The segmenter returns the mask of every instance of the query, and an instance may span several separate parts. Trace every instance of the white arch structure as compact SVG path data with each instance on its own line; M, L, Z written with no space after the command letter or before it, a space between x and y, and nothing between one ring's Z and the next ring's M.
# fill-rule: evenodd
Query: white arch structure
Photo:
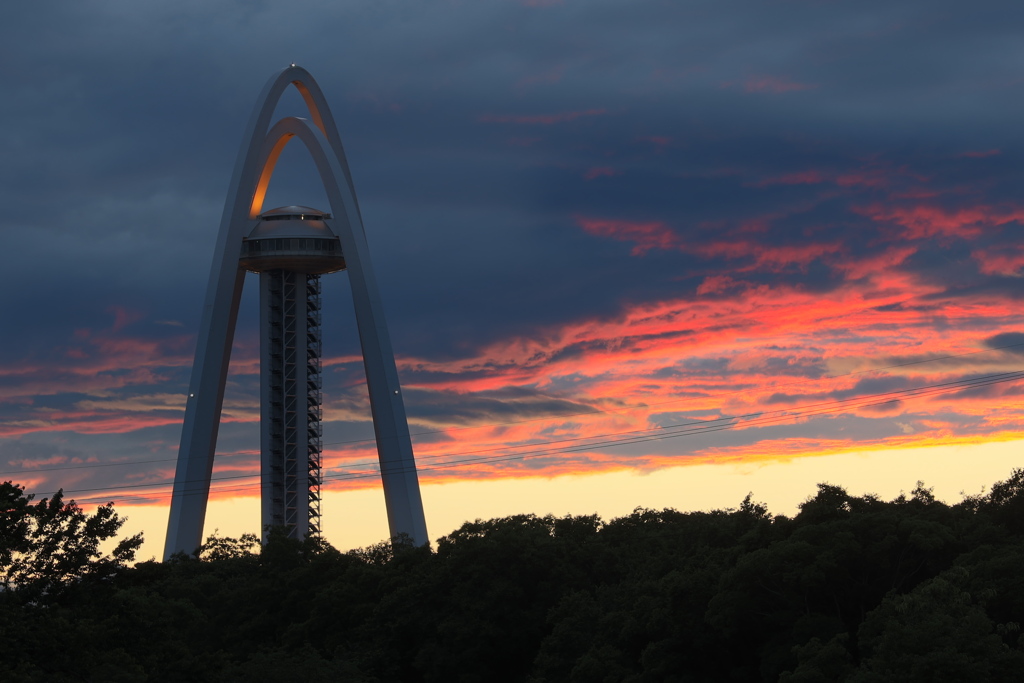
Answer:
M281 151L292 138L298 138L310 152L323 183L334 219L331 224L340 241L350 278L355 314L362 349L391 536L408 535L417 546L429 542L400 384L349 168L338 132L321 89L306 69L293 65L272 76L263 89L248 124L234 169L221 221L203 312L190 384L176 470L164 555L166 559L179 552L191 553L201 544L228 366L245 271L239 264L241 245L262 211L265 194ZM287 117L270 126L271 118L282 93L293 84L304 99L313 120Z

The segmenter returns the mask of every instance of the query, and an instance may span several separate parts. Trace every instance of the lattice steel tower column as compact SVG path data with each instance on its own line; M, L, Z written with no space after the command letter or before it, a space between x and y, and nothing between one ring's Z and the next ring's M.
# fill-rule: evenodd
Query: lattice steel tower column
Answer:
M262 526L265 538L270 527L283 527L289 537L299 539L320 533L320 497L322 445L321 316L320 275L346 268L339 240L327 225L330 215L309 207L291 206L266 211L242 245L241 267L260 274L261 376L261 476Z

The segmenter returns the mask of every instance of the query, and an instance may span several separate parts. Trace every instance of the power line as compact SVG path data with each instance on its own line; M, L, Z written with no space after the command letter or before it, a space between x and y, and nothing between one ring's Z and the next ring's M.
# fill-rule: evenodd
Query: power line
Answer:
M160 462L166 462L176 460L176 458L165 458L161 459L141 460L135 460L112 463L88 463L48 468L35 468L0 472L0 476L5 476L30 473L60 471L80 469L84 469L104 467L113 467L140 464L146 464Z
M968 352L941 356L818 378L810 378L772 385L772 388L778 388L799 385L860 375L916 365L1016 348L1024 346L1024 342ZM600 415L622 413L636 408L623 408L621 409L599 409L498 423L471 425L411 433L410 436L420 436L472 429L482 429L589 415ZM125 461L117 463L87 463L49 468L14 470L0 472L0 476L9 476L23 474L81 469L87 469L91 467L111 467L162 462L174 462L177 458L132 461ZM324 446L375 443L374 438L323 443ZM655 403L643 404L643 408L657 407L692 400L692 396ZM714 393L704 398L708 400L746 392L745 388L731 391ZM361 463L351 463L350 467L375 465L375 461L366 461ZM444 455L425 455L416 457L421 460L448 456ZM486 452L503 449L494 448L474 452ZM596 437L579 437L565 441L584 439ZM728 417L718 419L734 419ZM226 454L218 454L222 457Z
M797 409L772 411L673 425L651 429L612 433L580 438L590 440L619 436L624 438L529 451L468 458L417 468L419 472L443 470L477 464L501 462L584 451L595 448L607 448L722 431L739 427L765 426L791 420L898 402L903 400L950 393L1024 379L1024 371L1013 371L866 395L804 405ZM136 489L163 486L169 486L172 482L165 481L152 483L88 489L67 490L65 493ZM324 480L341 481L381 476L379 471L369 472L348 472L323 475ZM556 441L506 447L506 449L525 449L546 446L571 440ZM258 474L213 477L210 482L255 478ZM220 493L253 489L252 485L210 488ZM205 488L205 481L184 481L183 485L200 484L198 488L187 489L181 493L199 492ZM437 457L448 457L475 454L467 452ZM403 467L386 473L405 471ZM161 494L162 498L174 494Z
M1024 347L1024 342L956 354L952 354L846 373L815 378L809 378L773 385L773 388L785 387L848 377L922 364L958 358L1014 348ZM528 419L478 425L470 425L412 433L411 436L417 436L473 429L481 429L572 417L626 412L630 408L620 409L597 409ZM374 442L374 438L331 442L322 445L339 445ZM690 398L681 398L656 403L646 404L642 407L657 407L685 401ZM707 398L714 398L744 393L744 388L736 390L712 394Z

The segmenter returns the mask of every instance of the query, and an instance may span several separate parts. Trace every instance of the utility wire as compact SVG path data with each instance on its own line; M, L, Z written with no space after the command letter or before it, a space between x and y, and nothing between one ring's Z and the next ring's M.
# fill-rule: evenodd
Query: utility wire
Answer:
M835 375L797 380L771 386L778 388L836 379L877 372L915 365L1015 348L1024 347L1023 342L957 354L952 354ZM623 413L637 408L623 408L619 409L599 409L499 423L472 425L411 433L410 436L420 436L472 429L483 429L542 421L547 421L581 416ZM0 472L0 476L4 476L79 469L86 469L92 467L108 467L176 461L177 457L161 459L134 461L125 461L117 463L88 463L47 468L13 470ZM323 446L375 443L375 438L327 442ZM653 408L693 399L689 397L655 403L643 404L642 408ZM704 398L711 399L743 393L748 390L739 389L732 391L714 393ZM375 461L366 461L361 463L351 463L349 467L376 465ZM448 456L444 455L417 456L420 460ZM499 449L485 449L477 452L486 452ZM731 417L719 418L719 420L734 419ZM578 437L581 439L597 437Z
M773 385L773 388L784 387L854 376L944 360L969 356L1020 347L1024 347L1024 342L956 354L947 355L895 364L835 375L828 375L816 378L809 378ZM528 419L478 425L470 425L412 433L411 436L417 436L473 429L480 429L581 416L625 412L634 408L620 408L618 409L597 409ZM658 407L690 400L689 397L654 403L644 404L644 408ZM340 445L373 442L375 439L359 439L326 443L322 445ZM746 388L712 394L706 398L715 398L747 392Z
M805 405L793 410L778 410L690 423L685 423L647 430L638 430L585 437L590 440L618 436L626 437L589 443L488 456L470 457L415 469L419 472L443 470L477 464L502 462L585 451L595 448L607 448L728 430L742 426L747 427L764 426L801 418L840 412L854 408L862 408L894 403L907 399L950 393L1024 379L1024 371L1014 371L867 395ZM172 481L99 488L67 490L66 493L82 493L98 491L137 489L171 485ZM381 476L379 472L349 472L323 475L322 480L341 481ZM254 489L251 485L212 487L209 489L219 493ZM215 476L210 482L255 478L258 474ZM200 486L186 489L181 494L200 492L205 489L205 481L190 480L181 483L185 485L198 484ZM525 449L548 445L556 442L543 442L506 448ZM407 468L393 468L385 472L405 472ZM164 498L175 494L166 492L158 497ZM468 451L454 456L473 454Z

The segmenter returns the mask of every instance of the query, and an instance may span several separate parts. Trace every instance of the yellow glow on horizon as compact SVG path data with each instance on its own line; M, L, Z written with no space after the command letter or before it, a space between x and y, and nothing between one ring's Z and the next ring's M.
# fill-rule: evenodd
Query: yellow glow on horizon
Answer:
M1006 479L1015 467L1024 467L1024 439L989 443L944 445L915 448L851 451L844 453L770 460L686 465L644 473L621 471L591 475L469 481L421 486L427 521L432 540L449 533L466 521L526 513L564 515L599 514L605 521L628 514L636 507L690 511L737 507L748 492L774 514L794 515L800 503L815 492L816 484L825 482L842 486L855 495L874 493L887 500L913 488L919 479L934 490L936 497L949 503L959 502L964 494L976 494L997 481ZM383 493L379 488L325 492L322 506L324 537L342 551L383 541L388 535ZM257 496L210 500L204 537L216 530L224 537L258 532L260 507ZM140 560L161 557L168 514L168 507L119 505L115 508L128 519L121 536L145 531L146 541L138 556Z

